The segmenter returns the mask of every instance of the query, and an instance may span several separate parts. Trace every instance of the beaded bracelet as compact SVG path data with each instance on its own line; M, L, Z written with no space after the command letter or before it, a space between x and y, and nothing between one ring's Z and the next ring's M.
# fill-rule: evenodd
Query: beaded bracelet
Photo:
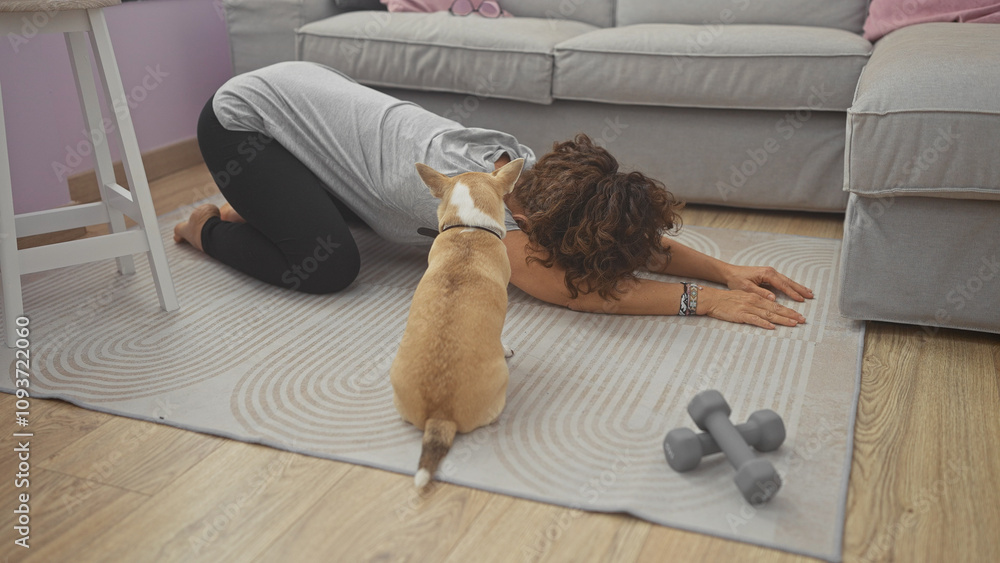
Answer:
M681 316L689 316L697 314L697 307L698 293L701 288L697 284L681 282L684 287L684 291L681 296L679 312L677 313Z

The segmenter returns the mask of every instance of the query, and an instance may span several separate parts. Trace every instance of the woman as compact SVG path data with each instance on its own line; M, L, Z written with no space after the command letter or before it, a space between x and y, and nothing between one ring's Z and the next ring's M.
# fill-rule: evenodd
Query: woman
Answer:
M661 183L638 172L621 172L615 158L584 135L558 145L536 162L534 153L509 135L496 131L467 127L358 84L333 69L313 63L287 61L238 76L226 83L206 105L199 120L198 139L205 161L228 203L222 208L204 204L175 228L175 241L187 241L210 256L259 280L309 293L332 293L349 286L357 275L362 262L347 223L361 219L388 241L428 245L432 240L418 231L437 228L437 204L414 170L419 161L449 176L468 171L491 172L515 158L526 158L525 171L508 197L505 243L512 268L511 283L536 298L576 310L628 314L698 314L769 329L806 322L802 315L777 303L767 284L799 302L812 297L812 291L770 268L729 265L668 239L665 233L679 229L678 204ZM637 278L640 269L721 283L729 290Z

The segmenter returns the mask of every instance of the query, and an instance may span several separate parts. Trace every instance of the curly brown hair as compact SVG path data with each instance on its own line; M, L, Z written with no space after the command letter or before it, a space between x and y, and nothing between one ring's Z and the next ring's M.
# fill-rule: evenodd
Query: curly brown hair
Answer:
M547 267L557 265L565 270L565 282L572 298L595 291L604 299L617 299L627 283L637 280L635 272L651 263L667 263L670 258L669 248L662 247L661 234L680 228L681 220L677 212L682 206L662 183L639 172L619 172L619 162L605 149L595 144L589 136L581 133L571 140L554 144L552 151L541 157L533 167L523 173L511 195L524 210L527 221L521 227L529 239L527 250L539 252L545 257L529 256L527 262L536 261Z

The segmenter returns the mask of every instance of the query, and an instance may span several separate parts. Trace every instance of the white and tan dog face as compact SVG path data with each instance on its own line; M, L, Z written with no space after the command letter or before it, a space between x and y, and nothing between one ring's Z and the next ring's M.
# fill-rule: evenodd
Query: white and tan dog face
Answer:
M438 209L439 229L448 224L476 225L494 228L500 232L505 233L503 196L512 190L523 168L524 159L520 158L509 163L490 174L468 172L450 178L421 163L416 164L419 175L435 197L442 200Z

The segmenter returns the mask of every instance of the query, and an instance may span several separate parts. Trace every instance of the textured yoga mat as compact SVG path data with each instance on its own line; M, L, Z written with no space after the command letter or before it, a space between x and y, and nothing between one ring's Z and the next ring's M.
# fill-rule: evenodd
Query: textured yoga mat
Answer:
M835 309L840 241L686 226L677 240L732 263L769 265L814 289L817 298L796 308L810 320L807 325L770 331L704 318L618 316L577 313L536 301L512 287L504 339L513 349L506 411L495 425L458 437L438 476L440 480L584 510L625 512L648 521L833 560L840 558L864 324L841 318ZM355 230L364 261L360 278L345 292L330 296L310 296L260 284L170 239L177 214L159 219L182 309L171 313L160 312L145 258L137 258L137 275L118 276L113 262L95 263L24 277L24 300L32 332L32 396L60 398L87 408L412 475L419 455L421 433L400 420L392 405L388 371L404 327L410 298L426 264L426 249L389 245L364 228ZM678 475L667 466L661 444L666 432L677 426L694 427L684 408L695 393L718 388L728 399L738 424L756 409L771 408L783 416L789 437L779 450L766 454L784 476L783 488L769 505L750 508L732 483L733 469L722 456L706 459L696 471ZM11 365L14 351L3 348L0 354ZM0 389L11 392L13 383L4 377Z

